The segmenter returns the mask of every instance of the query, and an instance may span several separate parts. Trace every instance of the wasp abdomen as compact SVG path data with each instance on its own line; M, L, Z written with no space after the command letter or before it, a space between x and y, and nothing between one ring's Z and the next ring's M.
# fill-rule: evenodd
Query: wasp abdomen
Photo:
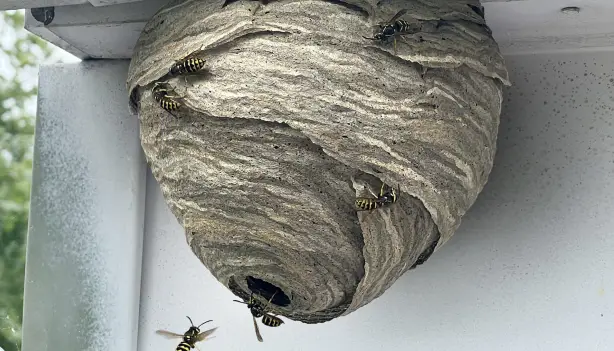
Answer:
M370 198L359 198L355 200L355 204L358 209L363 210L371 210L375 209L380 206L378 199Z
M356 208L360 211L367 210L371 210L391 204L396 202L398 197L398 192L396 189L392 188L385 192L384 190L385 184L382 184L379 197L375 198L366 198L360 197L355 200L355 204Z
M394 23L394 27L397 33L401 33L400 34L409 32L410 30L410 23L404 20L398 20Z
M272 327L276 327L280 326L283 322L280 318L267 314L265 314L262 318L262 323L267 326Z
M152 90L152 94L155 101L166 111L170 112L180 109L181 105L178 101L168 95L169 90L166 87L165 89L163 84L156 84Z
M176 110L180 107L179 103L171 99L166 97L162 97L158 102L159 102L161 107L164 109L168 111L172 111Z
M192 349L192 345L186 342L182 342L177 346L176 351L190 351Z
M199 71L203 69L207 60L200 58L190 58L179 62L178 62L172 66L169 71L170 75L173 76L189 73L194 73Z

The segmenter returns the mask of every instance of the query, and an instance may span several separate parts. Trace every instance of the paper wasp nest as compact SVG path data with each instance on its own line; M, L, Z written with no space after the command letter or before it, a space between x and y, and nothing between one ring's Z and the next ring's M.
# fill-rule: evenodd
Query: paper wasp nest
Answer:
M127 80L133 108L138 109L143 149L169 206L184 227L188 244L214 276L241 298L248 297L250 290L267 300L275 290L272 312L308 323L323 322L351 312L377 298L406 271L425 261L436 248L447 242L487 181L493 163L502 99L502 86L508 83L507 71L477 0L355 1L272 1L264 5L254 1L183 1L173 1L149 20L137 44ZM362 38L373 37L373 25L388 20L404 7L408 11L402 18L412 28L393 44ZM354 198L379 192L382 183L401 188L398 201L380 210L355 212ZM203 74L170 78L166 73L175 62L200 49L206 62ZM182 105L172 116L153 99L151 91L155 82L168 82L168 94Z

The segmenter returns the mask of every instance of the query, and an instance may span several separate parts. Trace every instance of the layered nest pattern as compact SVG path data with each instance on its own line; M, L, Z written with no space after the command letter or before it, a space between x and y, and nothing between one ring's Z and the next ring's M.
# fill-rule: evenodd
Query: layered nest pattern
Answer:
M267 2L183 0L171 2L151 19L140 36L129 71L127 84L132 108L139 113L143 149L169 206L185 229L188 245L215 277L244 300L253 292L263 301L277 291L270 307L273 312L306 323L323 322L354 311L379 296L405 272L423 262L451 236L485 184L492 167L502 101L502 86L509 83L504 63L477 0L341 1L300 0ZM402 9L408 10L402 18L411 29L393 43L364 39L373 36L373 26L391 18ZM377 195L382 184L401 187L397 202L373 211L355 211L355 198ZM176 61L200 49L207 63L200 75L169 77L168 70ZM181 107L171 115L152 98L152 88L156 82L166 82Z

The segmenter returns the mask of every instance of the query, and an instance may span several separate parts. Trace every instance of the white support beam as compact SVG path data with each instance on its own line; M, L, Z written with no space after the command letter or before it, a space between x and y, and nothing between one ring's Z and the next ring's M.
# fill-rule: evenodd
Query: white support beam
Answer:
M559 52L573 52L603 50L614 50L614 21L611 17L614 13L614 0L585 0L576 5L580 7L580 12L565 13L560 10L568 4L553 0L543 1L533 0L531 1L499 2L489 3L484 5L487 23L491 28L502 52L508 55Z
M484 1L486 19L503 53L509 55L543 52L576 51L614 49L614 22L611 17L614 12L614 0L586 0L582 2L580 13L561 13L562 4L557 0L518 0L514 1L496 0ZM56 7L53 21L47 25L35 20L31 14L27 11L26 29L81 58L129 59L132 55L134 46L147 21L170 0L147 0L138 2L110 5L114 2L132 1L134 0L90 0L100 5L104 3L109 6L96 7L89 4Z
M135 351L137 346L137 336L146 185L146 165L139 140L138 119L127 113L125 83L128 61L91 61L74 64L43 66L40 71L38 103L26 267L23 332L23 351L60 350L98 350Z
M2 0L0 3L0 11L10 10L25 9L37 8L42 7L52 7L72 5L82 4L88 2L88 0Z
M45 7L55 7L90 3L95 6L104 6L143 1L150 1L148 0L78 0L2 0L0 4L0 11L8 10L27 9Z
M31 13L27 12L25 26L27 30L58 46L80 58L129 59L132 55L133 48L142 30L147 22L168 0L148 0L139 2L99 7L90 4L56 7L53 21L47 25L36 20Z
M103 6L116 5L120 4L138 2L144 0L89 0L90 3L94 6Z

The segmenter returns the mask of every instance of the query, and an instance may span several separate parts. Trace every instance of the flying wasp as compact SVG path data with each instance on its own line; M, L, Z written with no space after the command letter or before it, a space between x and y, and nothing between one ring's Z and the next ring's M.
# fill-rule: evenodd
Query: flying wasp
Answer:
M396 42L397 36L410 33L412 27L410 23L404 20L398 19L402 16L406 14L407 9L402 9L392 17L389 21L380 23L378 24L378 28L373 37L362 37L370 40L378 41L381 43L389 43L392 38L394 45L394 50L395 56L397 51L396 46Z
M176 61L169 69L168 73L169 77L175 77L181 75L183 75L187 83L186 75L196 74L203 70L205 66L206 61L203 57L204 55L204 51L202 48L194 52L193 52L181 59Z
M178 117L172 112L177 110L181 107L181 103L179 101L182 97L174 95L169 95L169 93L174 92L167 83L156 82L152 89L152 95L154 99L161 107L172 115L177 118Z
M371 211L389 204L395 203L400 193L400 187L397 189L390 187L385 192L385 183L382 183L379 196L373 194L374 198L370 198L360 197L355 200L355 205L358 211L363 211L367 210Z
M200 332L200 327L206 323L213 321L211 320L206 321L195 327L189 316L187 317L191 324L191 327L183 334L179 334L164 330L157 330L156 333L160 335L164 336L168 338L181 338L183 339L176 348L176 351L189 351L194 348L198 349L195 344L198 342L203 341L217 329L218 327L207 330Z
M259 330L256 319L262 317L262 323L267 326L272 327L278 327L284 323L280 318L266 312L266 308L257 300L253 296L253 294L251 294L248 302L241 301L237 300L233 300L233 301L245 304L249 308L253 318L254 327L255 331L258 341L263 342L263 338L262 337ZM274 293L268 302L270 303L275 295Z

